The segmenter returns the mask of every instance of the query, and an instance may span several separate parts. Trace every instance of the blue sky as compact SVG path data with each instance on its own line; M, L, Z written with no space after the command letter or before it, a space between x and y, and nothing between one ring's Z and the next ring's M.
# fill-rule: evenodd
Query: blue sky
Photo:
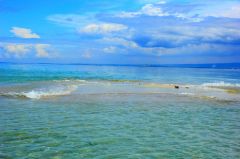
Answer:
M116 64L138 64L209 63L223 63L240 62L240 0L147 0L117 0L113 1L109 0L51 0L47 1L37 0L0 0L0 61L23 62L48 62L71 63L93 63Z

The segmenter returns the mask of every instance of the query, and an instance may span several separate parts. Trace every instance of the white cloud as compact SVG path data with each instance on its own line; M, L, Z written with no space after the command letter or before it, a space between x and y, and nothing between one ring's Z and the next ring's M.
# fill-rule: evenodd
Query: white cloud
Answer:
M112 23L104 23L100 24L90 24L86 26L82 29L81 28L80 32L91 34L104 34L109 33L116 32L124 30L126 30L128 27L124 25L120 24Z
M158 6L156 6L152 4L147 4L143 6L139 11L135 12L121 12L121 13L117 15L117 17L126 18L131 18L143 15L152 16L166 16L170 15L168 13L163 11L162 8L161 8Z
M159 7L157 7L152 4L148 4L144 6L143 6L141 10L140 9L140 14L151 16L167 16L170 14L163 12L163 10Z
M125 18L132 18L144 15L149 16L159 16L157 17L172 16L181 19L186 20L192 22L199 22L203 21L203 17L199 17L194 14L195 15L188 14L186 13L170 12L163 11L163 10L160 5L166 3L165 1L161 1L155 4L147 4L142 7L139 11L133 12L121 12L121 13L116 15L116 17Z
M143 6L141 10L136 12L121 12L120 14L116 15L116 17L125 18L132 18L144 15L151 16L159 16L157 17L172 16L181 19L186 20L192 22L200 22L204 20L202 19L204 18L193 15L189 15L184 13L177 13L179 12L174 13L164 12L160 6L156 6L152 4L148 4L144 6Z
M45 50L51 45L47 44L37 44L35 45L36 55L38 57L49 57L49 53Z
M1 47L7 52L12 54L17 57L20 57L24 55L30 51L31 50L31 46L27 44L16 44L12 43L10 44L2 44Z
M110 43L116 45L125 46L123 47L130 48L138 48L139 46L133 41L128 40L121 38L101 38L103 39L99 40L99 42L108 43L106 44Z
M141 9L135 12L122 12L115 15L116 17L125 18L132 18L141 16L145 15L146 16L156 16L160 17L167 16L171 16L185 20L192 22L199 22L203 21L206 17L210 16L215 17L236 18L240 18L240 3L238 2L228 2L220 3L216 4L216 0L211 3L207 5L204 3L195 8L195 10L187 12L180 12L176 11L176 12L169 10L163 10L162 6L161 5L166 3L166 1L160 1L160 2L153 4L148 4L144 5Z
M5 50L8 55L12 55L16 57L22 57L27 55L25 54L32 53L36 53L34 54L38 57L50 57L49 54L46 49L50 47L50 45L48 44L26 44L10 43L0 43L0 48L4 48L2 49Z
M119 52L124 52L123 50L125 49L129 51L131 52L131 50L135 51L139 53L148 53L148 54L153 52L153 51L157 49L153 48L145 48L140 46L135 42L134 41L121 38L102 38L102 39L98 41L104 43L111 43L112 45L119 46L120 47L115 47L119 49L119 48L123 47L124 49L123 49ZM108 48L107 50L109 50Z
M31 29L25 28L16 27L12 27L12 29L10 31L16 36L22 38L40 38L40 36L35 33L32 33Z

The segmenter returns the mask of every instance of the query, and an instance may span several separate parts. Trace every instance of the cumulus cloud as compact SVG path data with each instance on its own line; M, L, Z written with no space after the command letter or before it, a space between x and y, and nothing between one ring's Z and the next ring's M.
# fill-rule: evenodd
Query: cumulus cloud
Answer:
M42 58L43 57L50 57L48 52L47 49L51 46L48 44L28 44L10 43L0 43L0 48L2 48L10 55L12 55L16 57L23 57L30 53L34 53L36 57Z
M10 31L16 36L22 38L40 38L40 36L35 33L32 33L31 29L25 28L16 27L12 27L12 29Z
M80 32L81 32L89 34L104 34L108 33L117 32L124 30L126 30L128 27L124 25L120 24L112 23L103 23L101 24L90 24L81 29Z
M47 44L37 44L34 46L36 50L36 56L39 57L49 57L49 53L45 50L51 45Z
M148 4L144 6L143 6L141 10L140 11L141 14L152 16L167 16L170 14L163 12L163 10L159 7L157 7L152 4Z
M82 58L91 59L94 55L98 56L97 53L107 53L102 56L117 56L117 54L128 54L135 53L137 57L140 54L144 54L144 56L150 56L155 55L160 56L176 54L184 55L189 54L194 58L194 54L198 54L205 53L209 55L227 52L235 54L239 53L240 33L238 28L239 24L239 19L228 19L231 18L240 18L239 9L239 5L225 5L227 0L224 0L221 4L216 1L207 0L205 1L198 0L194 1L185 1L180 3L176 1L158 1L139 0L142 7L135 11L118 12L118 10L110 11L106 13L98 12L89 12L85 14L58 14L49 16L48 20L55 23L69 27L83 34L75 35L81 37L79 41L69 42L73 47L73 49L80 50L95 47L95 51L84 51L79 54ZM48 57L49 50L47 45L35 45L31 47L34 49L37 57ZM131 8L121 8L124 9L133 9ZM152 4L147 4L152 2Z
M12 54L17 57L20 57L24 55L30 51L31 47L30 45L26 44L3 44L1 45L3 49L7 52Z

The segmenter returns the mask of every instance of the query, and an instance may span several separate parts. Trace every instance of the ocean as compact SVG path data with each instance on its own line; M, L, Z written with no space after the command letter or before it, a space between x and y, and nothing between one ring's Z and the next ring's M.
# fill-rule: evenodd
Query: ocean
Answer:
M0 158L22 158L51 158L55 159L104 158L144 158L168 159L187 158L192 159L198 158L239 159L240 157L240 69L236 68L200 67L161 66L95 65L40 64L20 64L0 63Z

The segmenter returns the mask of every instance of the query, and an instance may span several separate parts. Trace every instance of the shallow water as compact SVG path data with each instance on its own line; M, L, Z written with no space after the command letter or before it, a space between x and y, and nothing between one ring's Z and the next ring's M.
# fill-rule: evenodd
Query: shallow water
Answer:
M203 83L212 83L211 87L216 82L222 86L238 88L239 78L237 74L238 70L186 69L169 68L169 76L167 76L166 68L126 68L79 66L61 66L61 70L48 66L34 65L30 66L22 65L5 65L0 67L0 92L5 95L0 95L0 158L110 158L213 158L234 159L240 158L240 107L239 94L230 94L221 89L204 86ZM178 84L181 89L175 89L172 84ZM172 72L179 72L179 78ZM216 98L205 98L215 95ZM185 88L186 84L191 88ZM15 94L6 95L14 92Z

